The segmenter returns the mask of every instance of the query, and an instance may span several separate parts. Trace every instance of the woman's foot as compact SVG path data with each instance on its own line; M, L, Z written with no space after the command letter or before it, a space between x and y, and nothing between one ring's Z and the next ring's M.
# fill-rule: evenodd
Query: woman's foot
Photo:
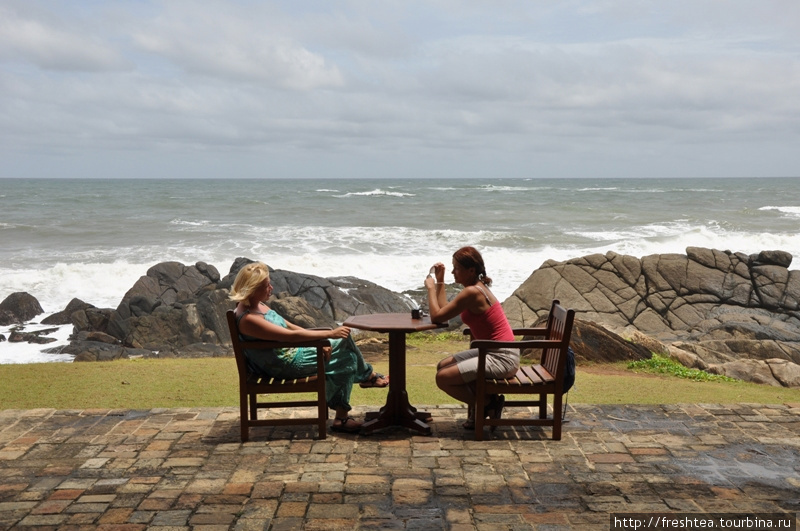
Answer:
M353 417L348 416L344 418L336 417L330 429L335 432L354 433L359 432L362 426L362 423L355 420Z
M490 395L489 398L484 407L484 413L483 418L496 419L500 419L503 411L505 400L504 395ZM472 430L475 428L474 406L468 406L468 418L462 425L463 429ZM490 431L494 431L497 426L491 426Z
M462 427L467 430L473 430L475 427L474 405L468 405L468 413L466 421L462 423Z
M389 375L385 376L378 373L373 373L371 377L367 380L358 384L363 388L374 388L372 387L383 388L389 386Z
M487 417L493 420L498 420L501 418L502 412L504 408L505 399L504 395L493 395L491 403L487 406L488 410L487 413ZM490 432L494 432L498 426L492 425L490 428Z

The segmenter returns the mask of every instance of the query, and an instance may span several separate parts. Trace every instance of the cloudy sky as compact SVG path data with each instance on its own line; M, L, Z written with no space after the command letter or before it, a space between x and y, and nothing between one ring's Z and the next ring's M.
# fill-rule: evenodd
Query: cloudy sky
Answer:
M719 177L800 176L800 3L796 0L635 0L355 1L53 0L0 0L0 177L249 177L253 178L368 177L477 178L510 177Z

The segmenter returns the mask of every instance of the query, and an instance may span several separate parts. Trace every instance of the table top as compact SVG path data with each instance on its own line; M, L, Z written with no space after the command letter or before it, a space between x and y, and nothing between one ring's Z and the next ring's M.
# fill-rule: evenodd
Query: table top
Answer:
M363 330L382 332L391 332L396 331L411 332L428 330L447 327L447 323L432 323L429 316L425 316L419 319L412 319L410 312L406 313L385 313L358 315L349 317L342 325Z

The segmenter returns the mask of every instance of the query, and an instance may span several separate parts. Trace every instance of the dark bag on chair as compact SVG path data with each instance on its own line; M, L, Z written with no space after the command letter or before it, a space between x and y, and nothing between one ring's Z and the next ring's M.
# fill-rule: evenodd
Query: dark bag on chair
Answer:
M567 356L564 380L563 383L563 394L566 394L573 386L575 382L576 374L576 369L575 356L573 351L571 347L568 347L567 352Z

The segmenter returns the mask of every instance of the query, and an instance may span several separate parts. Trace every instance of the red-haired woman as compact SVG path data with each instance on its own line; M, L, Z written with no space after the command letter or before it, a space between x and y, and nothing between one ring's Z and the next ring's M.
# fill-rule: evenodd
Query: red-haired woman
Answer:
M454 253L452 260L454 281L465 287L452 301L447 301L444 283L445 265L441 263L434 264L433 271L425 280L431 320L435 322L445 322L457 316L470 328L474 338L502 341L514 341L514 336L500 303L489 288L493 280L486 275L486 270L482 256L475 248L467 246L460 249ZM436 382L439 388L452 397L468 404L468 420L462 425L467 429L473 429L475 420L475 382L477 370L478 349L470 349L455 354L440 361L437 367ZM488 353L486 361L486 377L503 378L511 376L519 369L520 363L518 350L500 349ZM503 395L491 395L486 402L485 417L500 418L505 400Z

